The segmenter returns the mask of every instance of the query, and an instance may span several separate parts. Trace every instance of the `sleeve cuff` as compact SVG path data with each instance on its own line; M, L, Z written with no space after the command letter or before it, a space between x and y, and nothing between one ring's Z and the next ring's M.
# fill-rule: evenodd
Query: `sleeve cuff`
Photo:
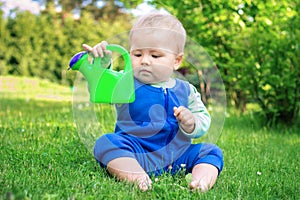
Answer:
M208 131L210 124L211 123L201 123L201 121L197 120L195 122L195 128L193 132L189 133L185 132L181 126L179 124L179 127L182 133L189 138L197 138L201 137ZM208 126L205 126L206 125Z

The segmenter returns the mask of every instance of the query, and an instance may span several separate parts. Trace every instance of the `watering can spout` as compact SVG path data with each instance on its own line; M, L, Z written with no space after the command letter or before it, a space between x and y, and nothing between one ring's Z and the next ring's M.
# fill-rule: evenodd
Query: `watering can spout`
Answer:
M89 62L88 57L88 52L80 52L74 55L70 61L69 68L73 70L77 70L83 74L88 83L90 95L90 101L94 103L130 103L135 100L134 85L134 81L131 60L130 56L126 49L118 45L114 45L110 44L112 45L107 45L107 50L115 51L121 54L125 62L124 71L114 71L111 67L107 68L103 67L101 61L102 58L95 58L92 63Z

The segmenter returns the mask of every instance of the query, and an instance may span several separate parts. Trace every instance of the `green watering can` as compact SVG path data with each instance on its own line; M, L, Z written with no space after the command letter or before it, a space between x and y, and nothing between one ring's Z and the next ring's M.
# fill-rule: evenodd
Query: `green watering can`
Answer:
M118 45L111 44L106 46L106 49L112 51L120 53L124 57L125 66L123 71L116 71L112 69L112 64L106 69L101 61L104 58L96 57L92 63L89 62L88 57L88 52L80 52L74 55L70 61L69 68L73 70L79 70L87 80L90 94L90 101L94 103L130 103L135 100L133 71L130 56L126 49Z

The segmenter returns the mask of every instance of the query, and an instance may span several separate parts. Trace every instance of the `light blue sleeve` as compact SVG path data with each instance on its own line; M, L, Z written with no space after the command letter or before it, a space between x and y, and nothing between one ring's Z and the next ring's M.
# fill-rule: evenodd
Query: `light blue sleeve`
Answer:
M193 132L191 133L187 133L180 127L181 130L183 134L190 138L198 138L204 135L208 130L210 126L211 122L211 117L201 99L201 95L200 94L195 87L191 84L190 85L190 94L188 98L188 109L194 114L195 118L195 128Z

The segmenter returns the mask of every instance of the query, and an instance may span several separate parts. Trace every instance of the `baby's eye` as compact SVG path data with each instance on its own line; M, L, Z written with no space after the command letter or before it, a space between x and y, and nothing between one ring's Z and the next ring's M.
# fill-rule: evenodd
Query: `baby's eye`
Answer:
M162 56L160 55L152 54L153 59L154 58L158 58Z
M136 57L141 57L141 54L137 53L133 55Z

